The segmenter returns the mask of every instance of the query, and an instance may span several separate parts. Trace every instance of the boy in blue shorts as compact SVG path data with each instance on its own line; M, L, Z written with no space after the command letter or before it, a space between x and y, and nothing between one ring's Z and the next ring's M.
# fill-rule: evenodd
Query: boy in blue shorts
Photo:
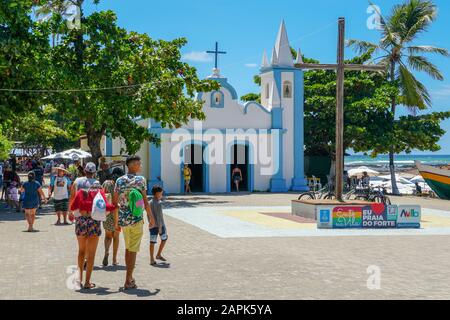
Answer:
M149 229L150 235L150 263L153 267L157 264L154 257L154 250L158 235L159 234L161 241L156 257L156 259L163 261L167 260L162 256L162 252L166 243L168 237L163 215L161 201L163 193L163 189L159 186L153 186L152 190L153 198L150 200L149 204L155 220L155 226Z

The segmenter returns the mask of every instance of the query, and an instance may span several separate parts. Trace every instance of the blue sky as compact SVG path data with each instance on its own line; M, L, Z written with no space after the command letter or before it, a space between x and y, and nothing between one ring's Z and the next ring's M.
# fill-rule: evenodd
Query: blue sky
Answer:
M197 68L200 78L210 75L214 63L212 57L205 57L204 51L213 49L215 41L219 41L219 47L228 53L219 57L219 66L222 75L227 77L240 96L250 92L256 92L259 88L252 82L253 75L257 73L264 48L270 56L281 20L285 20L291 46L296 48L300 47L305 56L314 58L324 62L332 62L336 61L337 18L343 15L346 19L346 37L374 41L379 40L379 32L367 28L367 20L371 14L367 13L369 3L365 0L317 0L313 2L304 0L280 0L276 1L258 0L230 0L224 1L202 0L168 0L164 1L132 0L102 0L100 5L96 6L87 1L87 11L109 9L116 11L120 25L130 30L147 33L153 38L159 38L168 40L180 37L186 37L189 43L181 50L189 63ZM445 78L443 82L433 80L422 74L417 74L431 92L434 104L432 110L437 111L450 110L450 58L432 57L432 61L443 71ZM439 17L430 30L420 38L417 44L430 44L450 49L450 0L434 0L439 8ZM450 154L450 119L442 124L448 132L440 142L442 147L441 154ZM373 0L374 4L379 6L383 14L388 14L392 6L402 0ZM355 54L349 48L346 52L346 59L351 57Z

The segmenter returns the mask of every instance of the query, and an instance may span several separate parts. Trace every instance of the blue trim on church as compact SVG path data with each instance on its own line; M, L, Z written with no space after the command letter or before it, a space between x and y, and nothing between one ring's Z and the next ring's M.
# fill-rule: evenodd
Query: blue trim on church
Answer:
M244 114L247 114L248 112L248 108L251 106L255 106L257 107L266 113L270 114L270 111L268 109L257 102L253 101L249 101L244 104Z
M274 108L271 110L272 118L272 128L275 129L281 129L283 128L282 117L283 108Z
M231 96L233 100L237 100L238 98L238 97L237 93L233 86L228 83L227 78L208 78L208 80L213 80L218 81L222 88L223 88L227 89L230 93ZM196 96L197 101L201 101L203 97L204 92L198 92Z
M283 174L283 164L284 166L283 156L283 108L281 108L281 99L282 95L281 88L281 75L282 69L274 68L270 71L273 71L274 82L278 93L278 97L280 97L280 104L278 105L272 106L272 129L276 130L279 129L278 153L278 157L274 157L278 162L276 165L278 168L277 172L275 173L270 181L270 192L285 192L289 189L286 186L286 181Z
M159 146L153 143L150 143L149 146L150 172L149 174L150 178L148 182L148 192L149 194L151 189L154 185L158 185L162 187L164 186L164 184L161 177L161 148L160 144Z
M210 107L213 108L224 108L224 94L222 91L218 90L214 91L213 90L210 94ZM220 93L220 99L219 103L216 103L215 100L214 96L216 93Z
M291 183L291 190L296 191L308 191L309 189L304 173L304 74L302 70L296 70L294 76L294 147L294 176Z
M105 155L109 157L111 157L113 154L113 140L110 133L108 133L106 134L105 149Z

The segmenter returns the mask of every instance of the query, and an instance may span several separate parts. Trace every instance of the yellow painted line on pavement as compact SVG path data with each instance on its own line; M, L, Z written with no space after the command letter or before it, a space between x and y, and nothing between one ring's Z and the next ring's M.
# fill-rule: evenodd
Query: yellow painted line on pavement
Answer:
M435 228L450 227L450 218L444 217L428 214L422 214L421 223L422 228Z

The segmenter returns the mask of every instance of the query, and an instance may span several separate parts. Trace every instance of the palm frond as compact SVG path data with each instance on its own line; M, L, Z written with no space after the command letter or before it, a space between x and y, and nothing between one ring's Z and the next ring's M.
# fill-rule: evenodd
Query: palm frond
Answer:
M441 71L432 63L425 57L421 56L408 56L407 60L409 65L416 71L425 72L432 78L440 81L444 80L444 77Z
M421 32L427 31L432 22L436 20L437 14L437 8L435 4L431 1L415 0L411 0L406 4L404 6L405 10L404 15L404 22L402 26L404 30L402 38L403 42L406 43L411 41L415 39Z
M439 54L446 57L450 56L450 52L446 49L428 45L422 45L418 46L410 46L406 48L411 56L412 55L419 53L434 53Z
M401 93L401 103L409 109L413 111L418 109L421 110L431 106L432 104L431 98L429 92L421 82L417 80L414 76L402 62L399 67L398 76Z
M363 54L369 51L369 50L373 50L375 51L379 49L380 49L378 45L374 43L368 41L364 41L353 39L348 39L350 40L346 40L346 45L347 47L351 47L359 54Z

